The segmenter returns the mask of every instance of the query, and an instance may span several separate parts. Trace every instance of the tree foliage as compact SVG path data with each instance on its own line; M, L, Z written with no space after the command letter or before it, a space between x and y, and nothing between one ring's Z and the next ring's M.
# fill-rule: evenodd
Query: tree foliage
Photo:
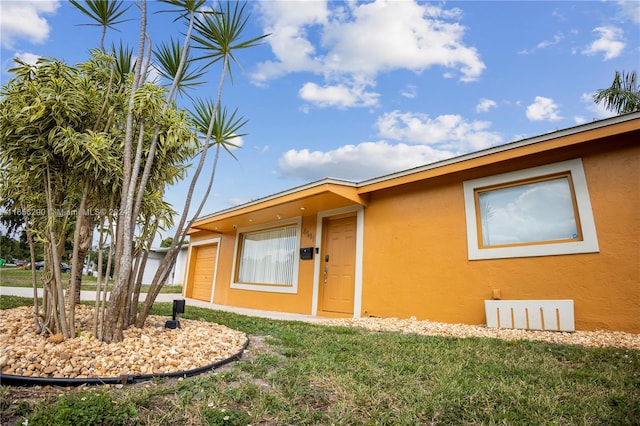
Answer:
M594 96L594 102L597 104L603 103L606 109L610 110L619 114L623 114L640 111L640 87L638 84L636 70L629 73L616 71L612 85L609 88L598 90Z
M101 339L109 342L121 340L126 326L143 324L155 299L168 278L180 247L185 241L186 231L200 213L212 187L221 148L230 153L246 121L235 109L231 114L221 104L223 87L236 62L235 51L258 45L263 36L242 40L247 20L244 3L218 3L213 10L205 5L205 0L163 0L177 16L175 21L184 24L182 42L171 40L153 51L147 34L148 16L145 0L135 3L140 27L137 48L131 49L122 43L104 49L105 34L126 20L130 6L124 7L122 0L71 0L73 4L95 25L102 28L98 49L94 49L86 62L71 67L60 60L41 58L35 65L16 60L15 75L2 89L0 128L1 147L0 162L3 185L0 189L0 205L19 206L28 241L42 241L45 248L45 299L41 307L34 297L34 316L42 333L62 333L66 338L74 336L74 297L64 300L60 267L65 245L72 240L72 277L80 277L85 253L89 250L94 227L99 231L98 262L98 285L94 331ZM141 279L148 254L157 231L174 227L175 235L166 241L169 249L154 278L142 308L138 309ZM210 100L195 99L193 113L178 105L178 97L210 77L211 72L218 75L218 85ZM173 223L177 212L164 199L165 189L185 178L187 168L194 159L195 165L178 223ZM206 163L213 163L207 186L194 210L190 212L196 184ZM102 272L112 270L114 280L108 305L104 291ZM147 81L152 66L170 84L162 85ZM72 278L66 286L70 295L79 292L80 281ZM191 53L194 42L201 55L194 59ZM207 152L214 148L213 159Z

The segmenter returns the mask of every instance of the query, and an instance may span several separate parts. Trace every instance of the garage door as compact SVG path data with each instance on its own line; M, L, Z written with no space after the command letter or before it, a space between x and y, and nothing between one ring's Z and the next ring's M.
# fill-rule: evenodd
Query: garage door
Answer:
M213 278L216 264L217 244L193 247L194 253L191 255L195 263L192 274L190 278L191 286L187 296L191 298L208 302L211 300L211 295L213 283Z

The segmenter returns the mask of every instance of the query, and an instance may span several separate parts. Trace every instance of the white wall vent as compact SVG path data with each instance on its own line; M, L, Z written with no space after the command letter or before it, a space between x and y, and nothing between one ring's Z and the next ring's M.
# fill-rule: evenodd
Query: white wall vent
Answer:
M485 300L485 307L487 326L493 328L558 331L571 332L575 331L574 316L574 305L573 300Z

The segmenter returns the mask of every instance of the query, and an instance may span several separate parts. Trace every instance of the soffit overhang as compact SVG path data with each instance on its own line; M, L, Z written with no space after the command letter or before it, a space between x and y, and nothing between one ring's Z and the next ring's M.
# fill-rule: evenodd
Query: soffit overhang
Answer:
M200 231L209 231L222 233L231 232L235 229L262 224L274 223L302 216L314 215L320 212L359 205L366 206L368 196L358 194L356 184L352 182L333 179L326 179L286 191L261 199L225 210L213 214L199 219L193 224L189 232L191 234Z

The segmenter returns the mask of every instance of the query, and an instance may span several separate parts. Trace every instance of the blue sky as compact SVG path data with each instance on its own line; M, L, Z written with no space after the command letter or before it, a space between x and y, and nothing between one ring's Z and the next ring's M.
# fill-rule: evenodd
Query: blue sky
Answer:
M225 155L220 162L213 191L203 213L210 213L326 177L358 181L603 118L612 114L593 104L591 94L611 84L615 71L637 71L640 63L640 1L490 1L428 2L407 0L393 1L265 1L249 1L250 20L246 30L246 38L271 33L264 44L238 55L243 69L234 69L234 84L225 88L224 103L249 119L240 149L234 151L238 161ZM65 1L0 0L2 83L7 82L13 56L32 61L39 56L54 57L74 65L87 59L89 49L99 45L100 28L83 25L90 21ZM155 46L183 32L182 24L173 22L173 14L151 14L149 30ZM121 40L132 47L136 45L139 11L131 1L126 23L107 34L107 45ZM168 198L180 212L185 187L179 185L167 191ZM214 98L218 70L209 73L211 83L198 89L198 95ZM168 7L149 1L151 11Z

